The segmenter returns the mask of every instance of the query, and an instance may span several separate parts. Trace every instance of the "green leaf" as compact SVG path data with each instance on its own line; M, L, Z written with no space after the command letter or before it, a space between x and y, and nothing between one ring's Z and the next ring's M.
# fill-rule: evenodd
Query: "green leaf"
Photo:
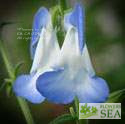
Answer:
M124 98L125 100L125 89L121 89L123 90L119 90L114 92L110 94L107 101L105 102L108 103L115 103L116 101L116 103L119 102L121 102Z
M64 15L61 9L61 6L59 5L52 7L50 10L52 16L52 20L53 26L56 32L57 36L57 38L59 42L60 48L62 45L64 40L65 32L63 26L63 20L64 16L63 18Z
M13 81L14 80L10 78L6 78L3 80L7 83L12 83Z
M12 88L12 84L13 80L10 78L6 78L5 77L4 82L0 87L0 91L1 90L5 87L6 87L7 93L7 95L10 88L11 86ZM9 88L8 89L8 87L9 87Z
M0 39L2 39L2 33L3 27L7 25L14 24L16 22L7 21L5 22L1 22L0 25Z
M1 22L0 24L0 28L2 28L7 25L14 24L16 22L7 21L9 22Z
M51 122L48 124L64 124L64 122L76 120L75 119L71 114L65 114L60 116L59 116Z
M5 82L1 84L3 85L0 86L0 91L3 90L3 89L6 85L8 83Z
M24 63L25 62L19 62L15 67L14 71L15 77L18 75L18 72L20 68Z
M56 25L60 22L58 22L59 20L58 19L61 14L61 9L59 5L52 7L50 10L52 17L52 22L55 29Z
M77 118L77 116L73 108L74 107L70 107L69 109L72 116L72 117Z
M70 8L66 10L65 9L64 14L66 14L72 12L73 10L74 9Z
M67 4L66 0L59 0L59 3L63 12L65 10L67 9Z
M11 83L7 83L6 88L6 93L9 98L12 94L12 84Z

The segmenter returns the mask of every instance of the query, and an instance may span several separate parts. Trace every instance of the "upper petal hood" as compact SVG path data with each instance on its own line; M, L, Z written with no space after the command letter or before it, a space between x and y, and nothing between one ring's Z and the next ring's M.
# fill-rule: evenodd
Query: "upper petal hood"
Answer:
M41 31L43 28L44 26L45 28L47 24L50 17L50 15L47 9L43 7L41 7L36 13L34 17L33 26L32 37L30 47L31 57L33 60L35 52L37 45L40 35Z
M40 68L43 68L44 66L48 66L53 63L54 59L55 61L55 56L57 57L60 51L59 45L57 39L55 31L52 26L51 17L50 15L47 25L45 26L47 27L43 27L40 35L39 41L38 41L35 54L32 67L30 72L32 73L33 72Z
M76 27L76 29L78 33L79 47L81 54L85 43L84 34L85 26L84 22L85 24L84 18L85 20L85 11L83 7L79 4L76 4L75 7L72 12L71 12L67 14L65 14L64 21L64 26L67 31L71 25L75 27Z
M85 12L84 7L81 6L80 3L78 3L74 6L76 7L71 12L66 14L64 18L64 25L67 32L67 34L63 45L61 51L61 55L63 60L60 61L64 62L65 60L67 61L69 60L70 65L72 64L76 64L72 66L73 68L77 64L84 68L90 75L95 75L95 73L92 65L91 62L88 51L85 41L84 33L85 29Z

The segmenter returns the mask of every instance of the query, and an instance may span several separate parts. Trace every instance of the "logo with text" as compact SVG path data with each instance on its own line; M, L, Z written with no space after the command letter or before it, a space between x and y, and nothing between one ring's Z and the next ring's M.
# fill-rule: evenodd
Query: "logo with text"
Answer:
M121 103L79 103L79 119L121 119Z

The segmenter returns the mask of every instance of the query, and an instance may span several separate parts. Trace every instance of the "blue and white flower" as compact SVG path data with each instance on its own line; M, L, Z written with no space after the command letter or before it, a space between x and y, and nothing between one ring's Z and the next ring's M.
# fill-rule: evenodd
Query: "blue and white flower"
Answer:
M33 28L38 28L40 35L32 36L33 39L31 43L31 53L33 60L33 64L29 75L25 75L19 76L16 80L14 84L14 90L17 96L21 96L27 99L33 103L38 103L42 102L45 98L49 101L60 104L67 104L73 101L75 97L79 97L78 98L80 102L104 102L107 98L109 94L109 89L106 82L101 78L96 76L95 72L92 66L84 36L84 17L85 19L84 11L81 5L77 4L72 12L66 14L64 18L64 25L66 32L65 40L60 51L55 32L52 27L51 16L45 8L41 8L37 13L35 17L34 24Z
M105 81L101 78L96 76L95 72L92 66L87 48L84 37L84 22L83 20L85 17L83 8L78 4L77 4L72 12L69 13L65 15L64 22L65 28L67 32L66 35L63 45L60 52L59 56L54 64L53 63L52 71L47 71L38 77L37 82L37 88L40 93L48 100L55 103L67 104L72 102L76 96L79 100L81 102L104 102L108 96L109 94L109 90L107 85Z
M31 54L33 61L33 63L29 75L22 75L17 78L15 82L13 87L14 91L17 96L20 96L28 100L33 103L41 103L45 99L39 92L36 88L36 81L40 74L41 74L47 70L48 70L49 65L52 63L55 58L55 56L58 56L59 51L60 51L55 32L53 29L51 20L51 16L47 9L45 8L40 8L36 14L34 20L32 37L31 46ZM37 36L36 34L37 32Z

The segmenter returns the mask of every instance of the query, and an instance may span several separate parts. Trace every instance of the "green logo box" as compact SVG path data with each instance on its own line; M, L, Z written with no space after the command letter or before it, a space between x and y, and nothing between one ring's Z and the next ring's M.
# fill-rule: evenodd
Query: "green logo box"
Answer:
M121 103L79 103L79 119L121 119Z

